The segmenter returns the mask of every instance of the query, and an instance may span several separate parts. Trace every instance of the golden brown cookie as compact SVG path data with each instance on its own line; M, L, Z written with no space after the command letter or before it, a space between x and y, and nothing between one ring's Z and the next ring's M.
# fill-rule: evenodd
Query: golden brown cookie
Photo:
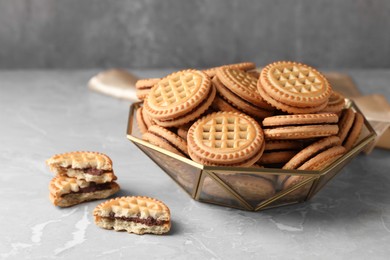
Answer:
M106 198L110 196L119 191L120 187L116 182L98 183L92 182L88 182L84 180L80 180L75 178L71 178L63 176L57 176L51 180L49 187L50 195L49 197L52 203L56 206L63 207L67 207L82 203L83 202L100 199Z
M264 109L257 106L242 98L223 85L217 77L214 77L212 81L217 90L219 96L229 103L230 105L234 107L240 111L242 111L247 114L261 119L273 115L273 111L267 110Z
M277 139L305 139L335 135L338 133L338 125L336 124L338 121L338 115L331 113L323 113L319 114L310 114L288 115L275 116L266 118L263 121L264 132L265 138L270 140Z
M341 114L341 116L339 122L339 130L340 128L338 135L340 139L340 144L343 145L348 135L351 130L354 123L356 114L355 113L351 108L347 108L349 109L344 109Z
M148 131L148 126L147 126L145 121L143 117L143 107L139 107L137 110L136 115L136 119L137 125L142 135L143 134Z
M362 130L364 124L364 120L363 116L359 113L355 113L355 116L353 124L343 144L346 150L350 150L356 142L358 139Z
M237 69L245 71L251 70L256 68L256 67L255 63L249 62L241 62L243 63L230 64L224 65L203 70L210 78L214 77L216 74L216 70L220 68L226 67L227 68Z
M262 130L260 126L255 120L244 114L228 112L217 112L208 115L195 122L190 128L187 136L188 140L188 147L191 158L195 161L208 165L231 165L250 166L260 157L264 148L264 139Z
M317 112L325 108L332 90L326 78L319 72L313 68L301 63L283 61L270 64L263 68L257 86L259 92L264 99L273 106L283 111L290 113L312 113Z
M333 91L330 96L326 107L322 110L319 112L328 112L338 114L341 112L345 105L345 97L340 93Z
M149 127L148 131L142 136L143 139L155 145L182 156L186 157L188 154L187 142L180 137L174 133L167 129L157 125L152 125L154 126Z
M129 233L142 234L148 233L155 234L161 234L169 232L171 225L170 209L162 202L153 198L137 196L127 197L121 197L109 200L98 205L93 212L95 224L100 227L106 229L113 229L117 231L125 230Z
M112 166L112 162L110 158L106 155L98 152L80 151L75 152L71 152L60 154L55 155L50 158L46 160L46 164L50 167L50 170L56 174L61 176L74 177L81 180L85 180L89 182L94 182L99 183L110 182L117 179L113 171Z
M149 93L152 87L159 82L160 78L151 78L149 79L141 79L137 81L135 85L136 87L136 93L137 97L141 100L144 100Z

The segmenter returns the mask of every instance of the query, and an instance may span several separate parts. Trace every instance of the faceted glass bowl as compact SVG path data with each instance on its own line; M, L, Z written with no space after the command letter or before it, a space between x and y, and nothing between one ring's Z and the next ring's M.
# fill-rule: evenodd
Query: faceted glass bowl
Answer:
M141 102L131 105L129 114L127 134L127 138L131 141L150 158L162 169L187 193L194 199L198 201L246 210L254 211L302 202L310 199L325 186L327 182L337 175L343 167L365 148L375 137L375 132L366 119L365 120L362 132L358 140L353 148L340 158L324 169L320 171L287 170L271 168L219 167L203 165L149 143L141 139L141 134L138 128L135 117L137 109L142 106ZM257 187L253 184L252 188L245 188L245 184L250 183L270 183L263 179L274 180L283 175L288 176L302 176L301 180L292 186L286 189L281 189L275 181L275 191L271 192L263 190L261 186ZM356 111L360 112L353 102L347 99L346 100L347 107L350 107Z

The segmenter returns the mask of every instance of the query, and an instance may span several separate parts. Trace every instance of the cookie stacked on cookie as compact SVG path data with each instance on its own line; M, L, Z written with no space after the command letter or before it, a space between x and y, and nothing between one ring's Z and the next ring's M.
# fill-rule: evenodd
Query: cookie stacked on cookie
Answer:
M45 162L50 168L50 170L57 175L51 181L49 186L50 194L50 199L54 205L62 207L69 207L87 201L106 198L119 191L120 187L115 181L117 178L113 172L111 159L107 155L96 152L89 152L79 151L54 155Z

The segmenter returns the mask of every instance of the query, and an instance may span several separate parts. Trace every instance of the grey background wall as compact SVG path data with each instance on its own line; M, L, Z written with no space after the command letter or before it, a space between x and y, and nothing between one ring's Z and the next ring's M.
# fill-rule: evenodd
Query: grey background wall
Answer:
M239 61L255 61L260 65L275 60L285 59L302 61L315 66L326 67L372 68L390 67L390 1L386 0L367 1L359 0L173 0L105 0L0 0L0 68L74 68L119 67L146 68L179 67L204 67Z

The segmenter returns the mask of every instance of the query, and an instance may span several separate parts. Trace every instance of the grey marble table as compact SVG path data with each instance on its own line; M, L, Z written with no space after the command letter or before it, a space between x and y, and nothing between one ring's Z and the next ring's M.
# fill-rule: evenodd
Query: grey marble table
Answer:
M307 259L390 259L390 151L376 149L370 156L360 155L308 203L257 212L247 212L196 202L186 194L160 169L147 157L125 138L129 103L92 92L86 88L86 81L99 70L83 71L0 71L0 163L2 167L0 178L0 259L43 259L52 258L75 259L108 258L157 259ZM122 189L118 195L144 195L159 198L171 208L173 224L170 234L163 236L146 235L142 236L100 229L93 224L92 210L99 202L91 202L65 209L53 207L48 198L48 184L53 176L43 162L53 154L75 150L94 150L106 153L112 157L115 171ZM390 101L390 70L347 71L354 79L363 93L383 93ZM166 71L135 71L139 76L162 76Z

